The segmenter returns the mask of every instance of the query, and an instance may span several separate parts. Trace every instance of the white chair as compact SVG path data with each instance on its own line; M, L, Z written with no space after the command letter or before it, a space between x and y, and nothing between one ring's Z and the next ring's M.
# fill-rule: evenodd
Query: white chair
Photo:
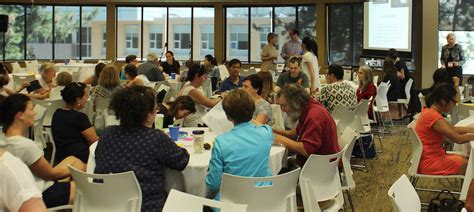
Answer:
M241 69L240 71L240 75L244 77L254 74L256 74L256 69L253 67L249 68L251 69Z
M284 122L282 112L280 105L276 104L272 104L271 106L272 110L272 117L273 121L272 128L278 130L285 130Z
M52 134L52 130L51 127L45 127L43 133L45 143L46 142L47 142L51 143L52 147L52 151L50 163L53 168L56 164L55 162L56 152L56 147L54 139Z
M352 211L355 211L354 208L351 196L350 191L356 187L355 182L353 178L353 174L350 161L351 159L353 149L356 141L359 136L354 130L348 127L344 131L339 139L339 146L348 148L344 148L344 152L342 157L343 169L341 176L341 180L342 190L346 192Z
M21 68L21 67L18 62L12 62L14 63L10 63L12 67L12 73L25 73L26 71L25 69Z
M426 106L426 101L425 97L421 92L418 96L422 107L426 107L427 105Z
M354 108L346 106L337 105L334 109L331 115L336 122L337 119L337 124L336 124L338 132L338 135L341 135L346 128L349 127L355 129L356 120L355 118L357 114L357 112Z
M457 120L461 120L467 118L472 115L474 115L474 106L472 106L465 104L461 104L457 105Z
M220 75L220 80L223 81L228 77L230 76L229 72L226 66L227 65L220 65L218 66Z
M382 113L387 113L392 127L393 127L393 122L390 113L389 107L389 103L387 98L387 94L390 86L390 82L381 82L377 89L377 93L375 97L375 104L373 107L374 116L381 127L385 128L384 120L382 116Z
M411 162L411 166L409 167L408 174L413 185L415 187L418 180L418 178L455 178L464 179L464 175L438 175L422 174L418 173L418 169L421 158L423 147L422 143L415 130L417 120L415 119L407 126L408 130L409 138L412 145L412 156L410 162ZM416 190L427 191L433 191L433 189L430 189L416 188ZM448 151L447 153L455 154L455 152L450 152Z
M299 181L304 208L304 212L311 212L320 211L318 202L334 199L334 203L324 211L337 211L343 207L344 201L342 193L341 183L338 168L339 162L344 152L348 147L347 145L341 152L330 155L310 155L303 168L300 175Z
M93 174L96 166L95 159L95 151L97 147L97 145L99 141L92 143L89 147L89 156L88 158L86 172L92 174Z
M74 82L78 82L79 81L80 73L80 67L75 66L75 67L60 66L58 71L59 73L62 72L69 72L72 76L72 78Z
M204 206L209 206L213 208L219 209L223 212L243 212L247 211L247 205L236 204L224 202L217 201L196 196L182 192L172 189L169 194L164 206L163 212L176 212L180 211L187 212L201 212Z
M70 166L69 169L76 185L76 193L73 211L128 211L130 212L141 211L142 196L140 186L137 179L132 171L114 174L91 174L80 171Z
M393 210L396 212L412 212L421 211L421 204L420 199L414 188L410 183L409 179L406 175L402 175L390 188L388 192L388 196L389 196L393 206Z
M398 104L399 115L400 119L402 116L402 114L401 109L403 104L405 108L408 108L408 104L410 100L411 96L411 88L413 83L413 79L410 78L406 84L404 89L406 98L404 99L397 99L396 103Z
M52 118L53 115L56 110L65 106L65 104L64 100L60 99L52 100L37 100L33 99L33 103L36 104L37 104L47 109L44 115L44 117L42 123L43 127L51 126Z
M378 80L379 76L378 75L374 75L373 78L373 82L376 88L378 85Z
M17 90L21 87L24 82L31 82L35 80L36 80L36 78L34 74L14 74L16 73L12 74L12 78L14 83L14 89Z
M37 60L34 60L30 61L24 61L25 63L27 72L31 74L36 74L40 73L38 71L40 66Z
M211 79L207 79L203 84L202 87L202 89L204 93L204 95L208 97L209 98L211 98L212 94L212 84Z
M268 177L243 177L226 174L223 175L220 191L222 201L248 205L247 211L264 211L273 212L271 211L279 212L288 211L296 212L296 188L298 177L300 173L300 169L297 169L290 172L280 175ZM258 186L261 182L267 183L269 184Z
M342 67L344 68L344 71L343 80L351 81L352 73L352 67L350 66L346 67Z

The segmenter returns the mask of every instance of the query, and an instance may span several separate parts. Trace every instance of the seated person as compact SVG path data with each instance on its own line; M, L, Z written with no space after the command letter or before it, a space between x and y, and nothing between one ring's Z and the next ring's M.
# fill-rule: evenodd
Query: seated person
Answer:
M270 104L264 99L260 96L262 94L263 86L263 81L257 74L253 74L246 77L243 81L243 88L252 98L255 103L255 111L252 118L255 121L260 124L269 124L272 120L272 109Z
M377 93L377 89L374 84L373 79L373 73L370 67L368 66L361 66L358 71L358 75L359 85L356 92L357 100L359 103L362 99L367 100L373 99L371 100L368 111L368 116L369 118L373 118L373 109L372 105L375 99L376 93Z
M70 177L70 173L68 167L70 165L80 170L85 171L86 165L77 158L72 156L68 157L63 160L53 168L45 158L43 154L43 150L38 147L33 141L24 136L29 127L34 125L36 112L33 109L33 105L31 99L27 96L23 94L13 94L6 98L3 102L0 109L2 115L0 121L3 125L3 131L6 137L0 142L0 146L4 149L20 159L22 162L28 166L35 178L37 188L42 192L44 202L48 208L73 203L75 195L75 186L73 182L57 181Z
M89 152L89 146L93 143L99 140L95 129L90 122L88 116L80 111L87 103L89 96L89 89L84 83L74 83L76 82L68 84L61 92L61 96L66 104L65 108L56 110L53 115L51 124L53 137L56 145L56 161L60 161L69 156L74 156L80 159L82 162L87 163Z
M161 211L167 197L167 193L165 187L164 169L168 168L180 171L184 169L187 165L189 160L189 155L185 149L177 146L166 134L159 130L152 128L156 114L156 102L154 92L151 88L140 86L136 86L129 88L125 88L119 91L114 96L111 102L111 108L120 121L120 125L107 127L101 137L100 143L98 142L95 152L95 173L104 174L133 171L140 185L142 193L142 211Z
M303 88L309 92L310 88L309 81L307 75L301 72L300 69L300 62L298 58L296 57L291 57L288 63L289 72L284 72L279 75L275 88L275 91L278 92L285 86L289 84L295 84Z
M383 82L386 82L390 81L390 85L389 89L387 93L387 97L388 101L396 101L399 99L400 95L399 96L401 87L396 68L394 64L394 61L390 59L386 59L384 62L383 69L384 75Z
M326 79L327 85L321 89L317 97L318 101L322 103L327 109L331 114L336 106L353 106L357 104L356 92L353 87L349 84L343 81L344 72L343 68L339 65L329 65L328 71L326 75Z
M269 159L271 146L274 138L270 126L257 124L251 121L255 108L255 104L253 100L245 91L239 90L234 90L227 95L223 101L223 108L228 119L232 121L234 125L233 129L216 137L212 151L209 166L209 172L205 179L207 186L211 192L215 193L219 192L222 176L225 173L239 176L250 177L266 177L272 175L269 165ZM220 199L218 194L215 199Z
M126 64L123 66L121 71L120 78L122 80L127 80L126 76L125 75L124 67L128 65L132 65L138 68L139 64L137 58L137 56L135 55L128 55L125 59Z
M196 112L196 105L194 101L188 96L179 96L181 97L177 97L175 101L163 103L159 103L157 104L158 108L157 113L159 114L163 114L164 116L163 124L163 128L168 128L169 125L173 125L175 120L186 118L189 115L195 112Z
M61 72L57 75L56 80L57 86L51 89L49 96L49 100L50 98L52 100L61 99L61 90L63 90L67 84L69 84L73 82L72 76L69 72L65 71L64 71L62 72Z
M273 77L271 73L269 72L261 71L256 73L256 74L261 80L262 78L263 84L262 91L260 96L268 102L271 103L275 102L274 101L274 95L275 97L274 86Z
M283 112L285 112L291 117L298 117L299 122L295 129L288 131L280 131L274 130L275 134L275 143L281 144L297 154L296 161L298 166L302 167L306 161L310 154L328 155L341 151L338 142L338 134L335 122L328 111L321 104L310 97L309 93L299 86L293 85L287 85L276 95Z
M136 66L132 65L126 65L124 68L124 73L127 80L126 86L128 87L137 86L144 86L151 87L153 86L153 82L152 84L145 75L141 74L142 75L137 75L137 70Z
M233 59L228 62L228 68L229 74L230 76L223 81L221 85L219 90L220 92L229 91L237 88L242 87L242 85L243 77L240 76L241 62L241 61L237 59Z
M433 79L433 84L430 88L426 89L422 89L421 92L422 95L427 96L428 94L433 92L434 88L438 85L443 83L447 83L454 87L456 90L456 96L455 98L458 103L462 102L461 101L461 95L459 89L460 80L457 76L451 77L449 74L447 70L443 68L439 68L434 72L432 77ZM432 104L431 103L428 99L424 99L426 100L426 104L428 107Z
M31 98L38 99L45 99L49 98L49 93L52 88L56 86L53 79L55 78L56 74L55 66L54 63L46 62L41 65L39 69L40 76L35 78L37 79L41 88L35 90L27 95ZM28 82L21 87L23 88L18 91L18 92L30 85Z
M7 96L18 93L8 88L7 86L10 82L10 77L6 69L2 68L4 69L0 69L0 95ZM23 90L26 85L26 82L20 89L20 91ZM0 64L4 64L2 63L0 63Z
M158 61L160 66L160 70L165 73L171 76L171 73L176 73L174 74L179 75L180 71L180 66L179 62L175 60L174 55L175 54L171 51L167 51L165 54L166 60L163 64L161 61Z
M206 113L206 108L211 108L221 101L222 97L211 99L204 95L202 89L199 89L204 83L208 78L208 74L206 70L201 66L195 66L191 67L189 71L186 80L186 81L190 81L183 86L177 96L189 96L196 104L196 112L186 117L183 123L185 127L196 127L203 124L201 119Z
M219 81L220 77L220 73L218 65L216 58L211 55L205 55L204 59L202 62L204 66L204 67L209 73L209 75L211 79L212 91L218 90L217 89L217 84Z
M185 62L185 66L184 69L180 70L180 74L178 78L178 81L181 82L185 82L185 80L187 76L188 72L191 67L195 65L199 65L200 64L196 64L193 60L190 59Z
M138 67L137 74L140 75L142 74L146 76L148 80L153 81L162 81L166 80L161 70L159 69L158 64L158 57L156 53L149 53L147 57L147 62L144 63Z
M419 164L418 171L420 174L443 175L464 174L466 170L468 159L463 156L455 154L447 154L445 149L443 148L443 144L445 137L451 139L454 143L462 144L474 140L474 127L457 127L453 126L443 118L441 114L449 112L456 104L456 89L452 86L446 83L443 83L436 86L433 91L426 98L433 102L429 108L423 108L416 124L415 130L423 145L423 150Z
M84 81L85 84L89 85L89 84L94 87L98 85L98 81L101 73L104 68L106 65L103 63L99 63L95 66L94 70L94 74L95 75L91 76Z
M13 211L32 212L37 211L46 212L46 206L42 200L42 196L35 183L33 176L27 166L19 159L8 152L0 148L0 176L1 182L0 186L2 189L0 192L0 211Z

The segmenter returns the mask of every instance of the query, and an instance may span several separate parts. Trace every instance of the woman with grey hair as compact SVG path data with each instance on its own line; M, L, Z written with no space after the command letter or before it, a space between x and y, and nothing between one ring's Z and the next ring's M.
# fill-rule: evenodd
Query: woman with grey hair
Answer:
M462 71L462 65L463 65L465 61L464 52L461 45L457 44L456 41L456 37L454 33L449 33L447 36L447 44L442 47L440 61L443 69L445 67L451 77L457 76L460 80L460 85L462 85L463 74Z
M369 117L372 117L372 107L373 99L374 99L377 92L377 90L373 82L373 73L370 67L368 66L361 66L358 71L358 74L359 86L356 92L357 100L358 102L362 100L363 99L368 100L372 98L372 102L371 100L369 107L368 112Z

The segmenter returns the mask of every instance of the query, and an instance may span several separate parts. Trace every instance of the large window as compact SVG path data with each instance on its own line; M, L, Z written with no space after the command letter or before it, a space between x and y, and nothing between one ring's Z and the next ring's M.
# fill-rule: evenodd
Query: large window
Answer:
M117 33L117 60L123 60L129 54L135 54L144 60L148 54L154 52L160 55L164 51L173 51L176 60L186 60L195 57L192 59L201 59L207 54L214 55L214 9L202 7L117 7L117 24L118 28Z
M438 56L441 57L441 50L442 46L447 44L446 36L453 31L456 36L457 43L461 45L464 51L465 63L463 66L463 74L474 75L474 43L472 42L474 39L474 21L474 2L470 1L441 0L440 0L439 1L439 41L438 45L439 47ZM441 65L439 61L437 62Z
M353 4L332 4L327 6L328 16L328 24L327 28L328 33L327 37L329 46L329 50L328 59L331 64L348 65L358 66L360 60L360 56L363 48L362 44L363 24L363 3L355 3ZM308 31L304 31L305 34Z
M312 5L310 6L266 7L226 7L226 60L237 58L245 62L261 62L261 50L263 46L267 44L267 36L269 32L275 32L278 36L278 41L276 45L278 52L283 44L289 40L288 31L294 28L299 29L301 39L305 36L316 37L315 25L316 17L316 7ZM277 61L282 62L283 60L280 56Z
M91 47L96 42L101 43L101 36L93 36L94 31L100 32L100 25L92 26L100 19L105 27L106 8L102 6L86 7L88 6L62 6L40 5L29 6L21 5L0 5L0 14L9 14L9 28L6 34L6 52L2 52L5 59L14 60L37 59L72 59L105 58L105 52L101 58L100 44L96 55L92 55L94 51ZM80 12L82 8L82 15Z
M82 22L81 20L82 27L86 32L81 33L82 46L81 51L82 59L106 59L106 7L94 6L83 6L82 9Z
M192 49L193 59L198 60L202 60L206 54L214 55L214 8L193 8L193 21L194 25L193 30L193 44L192 42L193 47Z

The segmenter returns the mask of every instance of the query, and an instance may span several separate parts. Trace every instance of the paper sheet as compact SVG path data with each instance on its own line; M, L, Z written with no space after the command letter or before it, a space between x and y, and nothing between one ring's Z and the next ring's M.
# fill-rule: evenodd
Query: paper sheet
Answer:
M228 120L222 106L222 102L220 102L212 108L207 114L202 117L202 121L217 135L219 135L226 132L230 130L234 127L233 123Z

